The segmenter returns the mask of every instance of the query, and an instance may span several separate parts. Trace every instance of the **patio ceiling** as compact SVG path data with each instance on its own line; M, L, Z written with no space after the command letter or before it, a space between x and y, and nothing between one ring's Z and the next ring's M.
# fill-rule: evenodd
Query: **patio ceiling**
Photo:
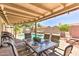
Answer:
M6 3L4 4L0 4L0 15L4 20L6 23L11 24L17 24L27 22L25 23L38 21L46 20L50 18L58 16L67 12L73 11L74 10L79 9L79 3Z

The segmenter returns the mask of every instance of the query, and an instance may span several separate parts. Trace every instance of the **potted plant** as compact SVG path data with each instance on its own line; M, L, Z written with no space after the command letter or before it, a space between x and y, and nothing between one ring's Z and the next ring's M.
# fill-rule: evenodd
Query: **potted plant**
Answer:
M34 42L36 42L40 43L41 42L41 38L37 37L33 37Z

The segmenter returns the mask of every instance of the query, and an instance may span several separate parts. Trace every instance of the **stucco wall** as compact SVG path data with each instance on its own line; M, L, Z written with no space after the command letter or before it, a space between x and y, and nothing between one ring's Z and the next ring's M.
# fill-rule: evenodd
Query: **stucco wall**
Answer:
M0 43L1 43L1 35L2 27L2 23L4 23L3 19L0 17ZM1 45L1 44L0 44L0 45Z
M71 36L75 38L79 38L79 25L72 25L69 30Z

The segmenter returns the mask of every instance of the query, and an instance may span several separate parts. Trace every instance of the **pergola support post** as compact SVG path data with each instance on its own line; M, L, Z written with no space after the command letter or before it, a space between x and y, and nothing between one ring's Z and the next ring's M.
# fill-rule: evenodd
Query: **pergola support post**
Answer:
M37 37L37 22L35 22L35 37Z

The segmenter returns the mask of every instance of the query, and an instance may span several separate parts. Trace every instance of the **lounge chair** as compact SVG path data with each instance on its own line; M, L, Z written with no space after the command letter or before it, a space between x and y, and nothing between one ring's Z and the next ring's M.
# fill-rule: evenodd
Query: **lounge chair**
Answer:
M63 39L65 39L67 43L75 45L77 41L78 43L79 41L78 34L76 37L76 34L71 32L67 32L66 34L65 32L65 38Z

